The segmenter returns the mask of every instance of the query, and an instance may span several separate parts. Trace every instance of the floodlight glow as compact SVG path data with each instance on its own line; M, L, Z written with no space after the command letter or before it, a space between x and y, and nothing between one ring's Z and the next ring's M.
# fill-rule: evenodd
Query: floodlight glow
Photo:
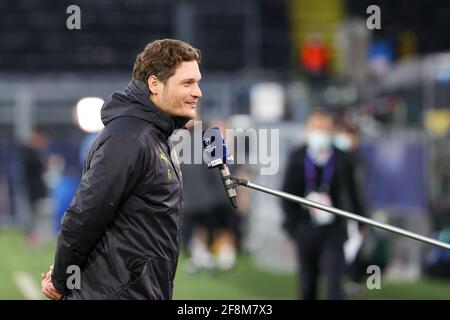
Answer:
M104 102L104 100L100 98L92 97L87 97L89 98L84 98L79 101L76 106L78 123L81 129L87 132L97 132L101 130L104 126L101 120L101 108Z

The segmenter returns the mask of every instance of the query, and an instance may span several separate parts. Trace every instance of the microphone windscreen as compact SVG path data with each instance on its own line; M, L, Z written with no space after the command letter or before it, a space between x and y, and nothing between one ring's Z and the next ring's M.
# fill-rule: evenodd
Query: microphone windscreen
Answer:
M203 131L202 139L202 143L204 150L204 154L203 158L205 162L209 168L213 168L222 164L231 164L233 161L233 157L228 152L226 142L221 133L219 128L214 127Z

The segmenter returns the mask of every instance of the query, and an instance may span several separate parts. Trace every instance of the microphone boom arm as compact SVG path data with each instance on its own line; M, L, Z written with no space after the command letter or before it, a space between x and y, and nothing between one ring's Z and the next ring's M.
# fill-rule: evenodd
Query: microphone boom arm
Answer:
M285 199L328 212L340 216L350 219L381 229L413 239L425 243L433 245L450 250L450 244L445 242L433 239L413 232L368 218L336 208L327 206L307 199L284 192L272 189L252 183L250 181L243 179L239 179L235 177L231 177L232 185L233 189L239 186L242 186L269 194Z

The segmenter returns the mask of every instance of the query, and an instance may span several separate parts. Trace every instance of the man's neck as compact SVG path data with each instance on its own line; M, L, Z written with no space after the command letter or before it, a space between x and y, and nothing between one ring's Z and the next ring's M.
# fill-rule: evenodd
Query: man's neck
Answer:
M163 113L169 116L173 116L171 114L166 111L163 107L161 102L160 101L155 95L151 94L149 96L150 101Z

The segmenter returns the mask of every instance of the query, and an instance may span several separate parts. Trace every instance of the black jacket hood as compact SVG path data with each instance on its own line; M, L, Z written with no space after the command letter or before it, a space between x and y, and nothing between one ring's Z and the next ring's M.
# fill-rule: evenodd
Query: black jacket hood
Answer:
M128 85L125 91L117 91L107 98L101 110L101 119L105 126L114 119L121 117L135 117L140 118L154 125L168 136L172 134L174 130L184 128L185 124L190 120L188 118L171 116L163 112L153 104L153 103L149 98L150 92L147 86L143 81L137 80L131 80Z

